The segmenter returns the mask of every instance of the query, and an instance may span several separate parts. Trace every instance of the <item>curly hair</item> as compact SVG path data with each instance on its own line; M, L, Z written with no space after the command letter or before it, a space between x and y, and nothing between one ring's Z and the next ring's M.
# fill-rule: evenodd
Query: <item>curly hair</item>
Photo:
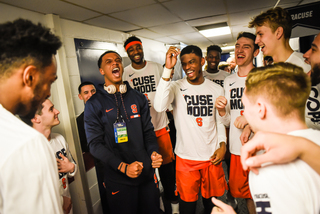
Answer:
M39 23L35 24L28 20L22 19L17 19L16 21L0 24L0 77L6 76L10 76L12 73L12 69L19 67L24 63L33 64L41 70L48 66L52 63L52 55L55 55L57 51L61 46L62 44L59 37L50 32L50 29L43 26Z
M279 7L277 7L268 10L253 18L249 23L249 28L253 28L259 26L259 27L265 25L263 24L268 24L272 31L273 33L278 27L282 27L284 32L284 37L287 41L291 36L292 25L292 21L290 15L286 10Z

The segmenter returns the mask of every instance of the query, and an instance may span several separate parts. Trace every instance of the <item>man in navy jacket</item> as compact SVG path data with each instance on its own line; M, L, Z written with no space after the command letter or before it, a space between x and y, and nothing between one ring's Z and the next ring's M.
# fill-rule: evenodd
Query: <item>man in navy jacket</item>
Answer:
M90 98L86 104L84 115L85 127L89 149L92 155L100 160L104 164L105 174L104 180L106 187L108 204L110 213L159 213L159 192L156 179L154 172L154 168L159 168L162 163L162 157L158 152L158 145L151 120L147 98L138 91L132 89L127 82L122 82L123 67L121 55L113 51L107 51L99 57L98 64L100 73L104 76L105 84L98 86L97 93Z

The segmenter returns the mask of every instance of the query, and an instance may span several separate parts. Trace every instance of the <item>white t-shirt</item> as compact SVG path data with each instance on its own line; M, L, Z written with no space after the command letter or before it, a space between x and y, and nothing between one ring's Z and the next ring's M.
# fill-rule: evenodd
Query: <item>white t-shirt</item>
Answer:
M226 77L230 75L229 73L223 70L220 70L216 73L210 73L206 71L203 71L203 76L208 79L218 84L222 87L224 87L224 81Z
M320 130L320 84L317 85L312 87L311 86L311 91L308 99L306 103L305 116L306 123L309 128Z
M230 153L236 155L241 155L241 147L242 145L240 139L243 129L239 129L234 126L234 122L238 116L243 115L244 109L243 105L241 100L245 86L246 77L240 77L237 72L227 77L224 82L224 86L225 96L227 100L226 111L226 116L220 117L222 122L225 126L230 127L229 134L229 143Z
M154 62L146 61L146 64L144 68L138 70L133 68L131 64L124 69L123 80L128 82L131 87L139 91L145 95L149 99L151 103L150 111L151 119L155 131L159 130L167 126L169 122L166 113L166 109L162 112L156 112L154 108L154 99L157 87L163 71L163 67L159 64Z
M0 104L0 213L15 213L13 214L31 213L38 214L42 213L51 214L63 213L59 189L58 171L56 161L47 139L40 133L27 125L8 111Z
M282 214L286 213L295 214L319 214L320 208L320 176L307 164L301 160L299 159L287 164L265 166L259 169L259 174L257 175L251 172L249 174L249 184L251 193L256 206L257 213L263 213ZM289 135L300 136L308 139L320 145L320 131L309 129L299 130L289 133Z
M311 89L310 95L306 103L305 116L306 123L309 128L317 129L320 130L320 94L319 96L320 89L320 85L318 84L317 86L313 86ZM298 52L293 52L289 58L285 61L296 65L302 67L305 73L307 73L311 70L311 66L304 61L303 54Z
M311 66L304 61L305 59L303 58L303 54L299 52L293 52L290 56L285 62L288 62L298 66L302 67L302 69L303 69L305 73L307 73L311 70Z
M60 190L62 196L71 197L70 195L69 188L68 177L72 177L76 174L77 170L77 166L69 150L68 144L65 140L63 136L57 133L51 133L51 139L49 143L50 143L51 147L53 150L56 158L63 159L59 156L60 152L62 154L69 159L69 161L73 163L75 166L74 172L70 173L59 173L60 187L61 192Z
M199 85L193 85L188 82L186 77L176 81L168 81L160 80L155 98L155 109L158 111L162 111L168 108L169 105L172 104L175 123L177 134L177 138L175 152L180 158L191 160L208 161L218 147L220 142L226 142L225 127L217 117L218 112L215 107L215 101L218 96L223 96L223 88L216 84L205 78L203 83Z

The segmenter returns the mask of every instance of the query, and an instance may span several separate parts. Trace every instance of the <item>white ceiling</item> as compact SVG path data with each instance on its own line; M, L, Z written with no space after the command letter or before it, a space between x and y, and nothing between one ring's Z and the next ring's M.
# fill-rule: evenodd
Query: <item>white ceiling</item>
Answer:
M268 9L274 6L278 0L174 0L89 0L0 0L0 2L10 5L44 14L57 14L62 18L105 28L125 32L134 35L162 42L168 44L174 44L181 43L198 45L203 49L212 44L216 44L222 46L233 45L238 33L242 31L254 32L254 30L246 27L251 18ZM231 29L231 35L207 38L201 35L195 27L196 26L218 23L227 22ZM310 3L320 1L318 0L280 0L278 6L285 8Z

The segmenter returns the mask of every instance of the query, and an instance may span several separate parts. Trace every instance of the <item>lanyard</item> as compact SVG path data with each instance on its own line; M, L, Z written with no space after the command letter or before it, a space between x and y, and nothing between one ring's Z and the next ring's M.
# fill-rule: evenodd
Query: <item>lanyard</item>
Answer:
M129 121L125 107L124 103L121 92L120 94L121 102L119 106L117 98L116 93L114 95L115 97L117 109L117 117L116 122L120 122L119 119L123 120L121 121L124 122L124 120L122 116L120 110L120 106L122 102L122 104L123 108L125 112L127 120Z

